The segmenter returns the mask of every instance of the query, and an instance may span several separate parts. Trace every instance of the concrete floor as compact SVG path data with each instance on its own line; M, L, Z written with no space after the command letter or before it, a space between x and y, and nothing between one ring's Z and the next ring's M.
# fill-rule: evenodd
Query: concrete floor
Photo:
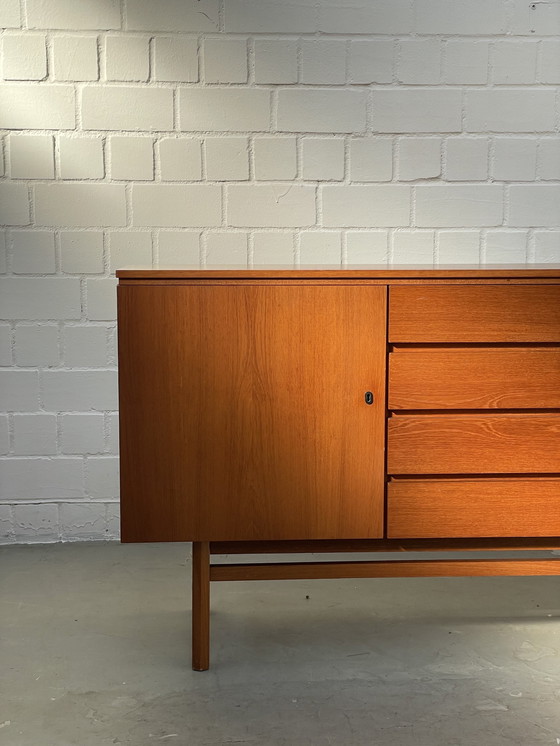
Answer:
M259 746L528 746L560 744L560 578L424 579L218 583L212 586L212 669L207 673L193 673L189 665L189 545L128 545L93 543L2 547L0 551L0 631L0 743L10 746L83 746L172 744L190 746L245 744Z

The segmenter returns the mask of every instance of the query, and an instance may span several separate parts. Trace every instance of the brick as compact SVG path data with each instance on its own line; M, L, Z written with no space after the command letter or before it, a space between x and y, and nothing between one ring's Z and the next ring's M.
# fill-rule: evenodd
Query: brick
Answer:
M246 83L248 78L247 43L246 39L207 38L204 42L204 74L206 83Z
M279 89L278 96L278 129L283 131L304 132L326 132L355 133L364 131L366 126L366 94L363 90L307 89L288 89Z
M97 137L73 137L59 136L59 145L60 175L62 179L101 179L105 176L103 141Z
M46 543L59 541L60 531L59 526L58 505L54 503L43 504L37 503L35 504L14 504L13 509L13 518L14 534L16 542L29 543Z
M5 455L9 453L10 449L9 421L9 420L7 415L0 415L0 454Z
M392 244L392 262L399 264L406 264L423 263L432 264L434 260L434 231L429 231L406 230L394 232Z
M12 271L17 274L23 273L32 274L47 274L56 272L54 233L45 231L17 231L12 234L12 246L13 250Z
M43 404L45 409L52 411L76 412L117 410L117 371L68 371L43 371Z
M61 416L61 451L65 454L93 454L102 453L104 449L104 418L103 414L67 414Z
M370 230L366 232L363 231L349 232L346 239L347 243L347 264L369 264L386 263L388 260L388 232L385 230Z
M333 264L341 266L341 232L318 232L303 232L300 236L300 248L299 257L301 265L310 264Z
M557 226L560 213L560 185L546 185L532 184L530 185L512 185L510 189L510 212L508 222L510 226L534 227Z
M560 141L556 138L552 139L544 139L539 142L539 174L541 179L548 180L560 180Z
M152 242L151 233L147 231L129 231L125 232L109 232L109 256L110 260L109 265L110 271L113 272L117 269L132 265L136 266L152 264Z
M211 130L217 131L268 130L270 122L270 92L263 89L220 88L194 89L181 88L179 94L180 128L184 130L204 131Z
M86 466L86 491L89 496L93 498L118 497L119 491L119 460L113 456L107 456L101 457L88 458Z
M35 205L36 221L38 225L53 226L84 227L107 226L122 226L126 224L126 207L124 186L113 184L52 184L38 184L35 188Z
M39 407L39 380L37 371L5 370L0 370L0 411L8 412L19 411L36 411Z
M107 526L107 533L106 538L118 540L120 536L120 506L118 502L112 502L110 503L105 503Z
M478 180L485 181L488 176L488 140L484 138L449 138L446 142L445 148L446 180L451 181L474 181Z
M200 233L188 231L160 231L159 238L158 267L168 267L180 265L193 265L198 266L200 263Z
M301 59L302 69L301 82L311 84L343 84L346 79L346 42L339 40L303 40L301 44Z
M148 131L173 129L173 93L171 89L143 87L107 86L85 88L82 94L82 116L84 129L107 130L144 130Z
M96 36L57 36L52 40L53 60L53 78L58 81L96 81L99 77L99 67L97 41Z
M146 2L146 0L127 0L126 9L126 28L132 30L186 32L193 33L200 31L218 31L218 0L160 0L156 3Z
M147 81L150 73L149 56L149 41L148 37L120 35L108 35L105 40L105 73L108 81L138 81L143 82Z
M116 279L86 279L86 295L87 299L86 306L86 312L88 320L103 320L114 321L116 318L117 305L116 304Z
M558 263L560 260L560 231L535 231L535 252L534 261L545 263Z
M46 278L0 278L0 317L16 319L79 319L81 315L80 286L78 279Z
M21 25L21 13L19 0L2 0L0 7L0 28L19 28Z
M445 44L444 56L444 79L446 83L455 84L483 84L487 82L488 78L489 50L489 43L485 41L474 41L450 40Z
M7 80L43 80L47 74L46 41L45 36L27 32L19 34L4 34L2 41L3 63L3 77Z
M61 268L63 272L79 274L86 273L102 273L104 268L103 257L103 233L96 231L62 231L60 235L61 255Z
M225 7L224 31L228 32L257 33L261 32L272 33L305 33L317 31L317 21L315 8L310 0L303 0L296 4L280 3L274 0L226 0Z
M409 225L410 209L410 187L402 185L326 185L322 189L323 225L335 227L366 227L405 226Z
M416 225L420 227L451 227L492 226L501 225L503 217L503 187L498 185L419 185L416 189Z
M162 138L158 145L160 174L162 180L167 181L200 180L202 176L201 147L201 140L189 138Z
M81 325L77 326L66 326L63 331L63 359L66 367L107 367L109 363L108 357L107 330L106 326Z
M505 33L506 29L506 21L505 6L502 0L470 0L469 4L461 0L417 0L416 7L417 16L416 31L421 34L431 34L484 35Z
M525 263L527 260L527 232L505 231L489 231L486 235L486 240L485 261L489 263Z
M172 37L157 37L154 41L154 80L162 81L195 82L199 80L197 40L193 38L185 38L178 36Z
M527 35L531 34L540 35L560 35L560 5L556 2L536 2L532 3L525 0L513 0L511 11L512 13L512 32L515 34Z
M390 181L392 177L392 140L388 138L375 138L352 139L350 143L350 178L353 182L360 181Z
M165 184L149 185L135 184L132 188L133 226L161 227L206 227L217 226L221 224L221 191L219 186L209 185L171 185Z
M560 83L560 40L546 40L541 42L541 53L540 72L538 78L539 82L556 84Z
M107 536L106 508L104 503L89 502L87 503L61 503L60 508L60 528L62 540L105 540Z
M16 326L15 341L16 364L22 366L38 366L45 367L58 366L60 361L58 341L58 327L54 325L20 325Z
M32 414L16 414L13 419L14 455L49 455L56 454L57 427L56 414L34 413Z
M0 128L9 129L73 129L75 125L74 87L67 85L55 85L41 86L29 84L23 84L13 85L7 84L0 87Z
M0 324L0 366L12 366L12 357L11 330L9 324Z
M458 132L462 130L462 96L459 90L443 90L415 88L408 89L382 89L373 91L373 131L395 133L442 132Z
M498 137L494 139L492 176L496 179L510 181L532 181L536 177L537 143L534 138L502 138Z
M27 185L8 183L0 183L0 224L6 226L15 225L28 225L30 221L28 191Z
M398 142L398 159L399 179L405 181L420 179L434 178L441 175L441 146L442 140L438 138L400 138Z
M493 69L492 75L494 84L527 84L534 83L536 79L537 43L530 41L519 42L515 41L502 41L494 43Z
M53 138L49 135L10 135L9 140L10 166L10 174L12 178L39 179L54 179L54 155Z
M405 84L435 84L440 82L441 76L441 43L439 39L408 39L400 42L400 53L398 57L397 76L398 80Z
M115 180L154 180L154 163L153 138L116 136L109 139L111 157L110 162L111 178Z
M298 77L297 68L297 43L290 40L256 39L254 50L254 61L255 67L254 74L256 83L295 83Z
M349 51L349 72L350 82L358 84L381 83L391 83L393 76L393 69L394 47L392 40L374 39L376 40L351 40Z
M248 262L247 233L219 232L221 233L209 233L206 237L206 265L233 265L246 267Z
M290 265L294 263L294 234L285 232L270 232L264 233L256 232L253 237L253 265L286 264Z
M292 183L280 183L273 185L233 185L228 187L228 221L230 225L241 227L304 227L314 225L316 221L315 198L315 190L312 186L300 185Z
M7 229L3 229L5 230L0 230L0 274L5 274L7 271L7 245L6 241L7 235Z
M344 178L344 154L345 144L343 139L337 138L315 138L310 137L302 139L302 171L304 179L313 180L340 180Z
M224 181L231 180L247 180L249 176L249 164L248 137L226 137L224 138L206 138L205 142L206 164L206 174L208 179Z
M27 11L29 28L66 29L70 30L85 29L111 29L120 28L121 23L120 16L120 0L97 0L93 3L76 2L76 0L27 0Z
M342 3L337 0L319 3L319 30L326 33L349 34L406 34L412 30L413 16L411 3L406 0L373 0L358 2Z
M110 453L119 454L119 418L118 413L113 413L111 414L106 414L105 419L109 429L108 446Z
M466 96L466 115L465 126L467 131L476 132L519 132L552 131L554 127L554 91L550 90L506 89L468 90Z
M479 264L480 260L480 231L470 230L468 231L440 231L438 237L438 262L442 264L465 263Z
M297 177L297 163L296 138L290 137L259 137L254 139L255 178L262 180L288 180Z
M15 537L13 527L12 506L8 505L0 505L0 544L4 545L15 543Z

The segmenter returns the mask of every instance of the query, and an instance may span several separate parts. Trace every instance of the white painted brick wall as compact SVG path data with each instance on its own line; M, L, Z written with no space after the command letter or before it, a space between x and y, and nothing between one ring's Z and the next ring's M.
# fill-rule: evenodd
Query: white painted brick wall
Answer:
M560 96L560 3L508 0L260 0L2 0L0 12L0 237L0 542L117 538L118 524L115 268L128 264L220 264L440 262L560 262Z

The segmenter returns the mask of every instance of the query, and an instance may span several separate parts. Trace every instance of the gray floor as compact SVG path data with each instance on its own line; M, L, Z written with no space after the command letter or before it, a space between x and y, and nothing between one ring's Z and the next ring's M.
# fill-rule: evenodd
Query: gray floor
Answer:
M94 543L5 547L0 549L0 596L2 647L0 655L0 743L10 746L81 746L173 744L200 746L251 744L258 746L527 746L560 744L560 578L417 579L214 584L212 588L212 669L204 674L190 671L190 642L188 545L127 545Z

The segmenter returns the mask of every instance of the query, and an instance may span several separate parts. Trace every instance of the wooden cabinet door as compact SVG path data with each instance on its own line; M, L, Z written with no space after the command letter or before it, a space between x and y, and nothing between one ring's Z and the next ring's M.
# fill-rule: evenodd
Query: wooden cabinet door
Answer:
M386 325L386 287L380 286L308 283L134 284L119 286L119 354L121 445L121 516L123 541L260 540L374 538L383 536ZM373 392L373 404L366 403L367 392Z

